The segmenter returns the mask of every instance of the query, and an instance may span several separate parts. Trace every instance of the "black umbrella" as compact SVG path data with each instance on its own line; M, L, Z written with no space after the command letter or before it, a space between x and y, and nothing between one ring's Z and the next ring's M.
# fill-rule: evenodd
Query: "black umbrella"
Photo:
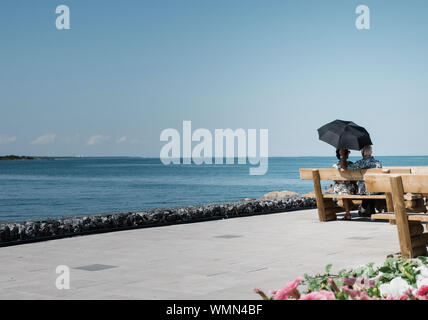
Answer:
M318 129L319 139L332 145L337 149L344 149L361 150L364 146L368 145L372 145L369 133L362 127L358 125L351 121L335 120L325 125Z

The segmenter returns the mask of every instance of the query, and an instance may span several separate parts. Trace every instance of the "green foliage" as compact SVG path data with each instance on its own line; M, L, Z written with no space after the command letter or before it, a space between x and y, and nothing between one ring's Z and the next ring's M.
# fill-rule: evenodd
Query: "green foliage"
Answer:
M307 275L309 274L304 274L305 279L302 283L302 284L307 286L307 292L317 291L321 290L325 290L332 291L331 285L328 283L328 279L332 279L337 286L342 286L343 282L340 280L338 275L334 275L330 274L331 268L332 268L332 264L328 264L325 268L326 273L324 274L320 274L313 276Z
M417 259L406 259L399 257L397 258L387 258L382 266L376 268L372 262L349 270L345 269L340 270L337 274L331 274L332 264L328 264L325 268L325 273L314 275L305 274L303 283L301 284L306 285L306 293L322 290L334 291L329 283L329 279L333 280L337 287L345 286L344 279L355 278L376 279L375 285L367 289L367 295L371 297L380 297L379 284L388 283L396 277L400 277L406 280L411 285L416 287L416 276L421 272L416 270L419 266L418 259L423 265L428 265L428 259L425 257L420 257ZM348 293L341 291L336 293L336 299L348 299Z
M419 259L424 265L428 265L428 258L424 256L420 256L416 259Z
M344 291L341 291L335 294L337 300L349 300L349 295L348 293Z
M369 288L368 288L367 292L368 296L373 297L381 297L380 291L378 285L378 284L374 286L373 286Z
M370 263L351 269L342 269L336 274L331 274L332 264L325 266L325 273L313 275L304 274L304 280L300 283L307 289L299 288L299 293L307 294L313 292L318 292L309 297L319 299L320 296L329 299L333 298L340 300L369 300L384 299L387 297L381 295L380 286L390 282L396 278L402 278L411 286L417 289L417 278L420 280L418 276L421 272L419 267L423 265L428 268L428 257L420 257L416 259L406 259L399 257L386 259L382 266L376 267L374 263ZM425 295L419 296L420 294L415 295L415 291L410 290L401 297L410 300L421 299L425 299ZM256 289L256 292L261 295L263 299L269 299L260 289ZM387 295L388 286L382 288L383 295ZM299 299L299 296L291 294L291 298ZM331 291L326 293L322 290ZM392 295L387 298L394 298ZM406 290L409 287L405 285Z
M338 276L341 278L347 278L351 276L352 274L352 270L349 270L343 269L338 272Z
M382 273L378 280L380 284L389 282L396 277L400 277L406 280L412 286L416 287L416 276L421 272L414 270L420 265L416 261L411 259L395 258L387 258L383 266L378 269ZM426 264L426 258L424 263L424 259L420 259L422 263Z

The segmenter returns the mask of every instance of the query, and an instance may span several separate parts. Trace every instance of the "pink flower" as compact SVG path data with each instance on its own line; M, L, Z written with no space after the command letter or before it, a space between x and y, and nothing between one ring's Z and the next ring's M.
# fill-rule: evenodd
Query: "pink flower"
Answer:
M354 289L361 290L367 289L375 285L375 281L371 280L361 277L359 278L357 278L353 286Z
M416 300L416 298L414 294L414 290L411 288L408 289L404 292L400 298L400 300Z
M355 300L377 300L375 299L370 297L364 292L360 292L358 298Z
M344 278L343 281L346 286L352 287L356 281L356 278L352 277L346 277L348 278Z
M341 286L340 289L342 291L348 294L348 295L350 299L354 299L358 296L359 292L360 291L349 288L346 286Z
M286 287L284 288L272 291L270 292L275 295L271 298L274 300L288 300L291 296L291 298L298 299L300 298L300 294L297 288L304 279L303 277L299 276L295 281L287 283Z
M343 286L339 288L344 292L346 292L351 300L375 300L367 295L365 291L361 291L358 289L351 289L345 286Z
M428 285L424 285L422 286L421 286L417 292L417 296L420 298L421 297L427 298L428 296Z
M335 297L334 293L326 290L319 290L321 291L317 291L302 295L300 299L301 300L334 300L335 298Z

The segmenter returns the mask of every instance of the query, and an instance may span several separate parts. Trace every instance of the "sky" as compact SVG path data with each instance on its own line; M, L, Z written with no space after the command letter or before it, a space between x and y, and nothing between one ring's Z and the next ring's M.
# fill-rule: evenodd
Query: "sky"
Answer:
M212 131L223 128L269 129L269 156L326 156L335 154L332 147L318 140L317 128L335 119L352 120L370 131L375 155L428 155L427 125L428 121L428 2L424 0L401 1L385 0L262 0L141 0L135 1L67 0L1 0L0 9L0 154L63 156L134 156L157 157L164 142L160 142L160 132L168 127L181 131L183 121L191 120L193 129L206 128ZM70 30L56 30L56 6L63 4L70 7ZM359 30L355 27L356 7L363 4L370 8L370 30Z

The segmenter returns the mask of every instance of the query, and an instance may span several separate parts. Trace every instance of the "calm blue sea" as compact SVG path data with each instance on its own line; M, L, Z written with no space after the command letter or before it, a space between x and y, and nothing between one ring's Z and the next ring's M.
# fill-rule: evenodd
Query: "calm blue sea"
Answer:
M60 158L56 160L26 161L0 161L0 221L19 221L55 217L138 210L156 207L171 207L213 202L224 202L240 200L247 197L257 198L266 193L275 190L289 190L301 193L312 191L312 181L299 181L299 168L308 167L331 167L335 157L312 157L270 158L268 173L263 176L250 176L248 165L163 165L159 159L124 157L104 157L102 158ZM379 157L383 164L392 166L407 165L428 165L428 156L416 157Z

